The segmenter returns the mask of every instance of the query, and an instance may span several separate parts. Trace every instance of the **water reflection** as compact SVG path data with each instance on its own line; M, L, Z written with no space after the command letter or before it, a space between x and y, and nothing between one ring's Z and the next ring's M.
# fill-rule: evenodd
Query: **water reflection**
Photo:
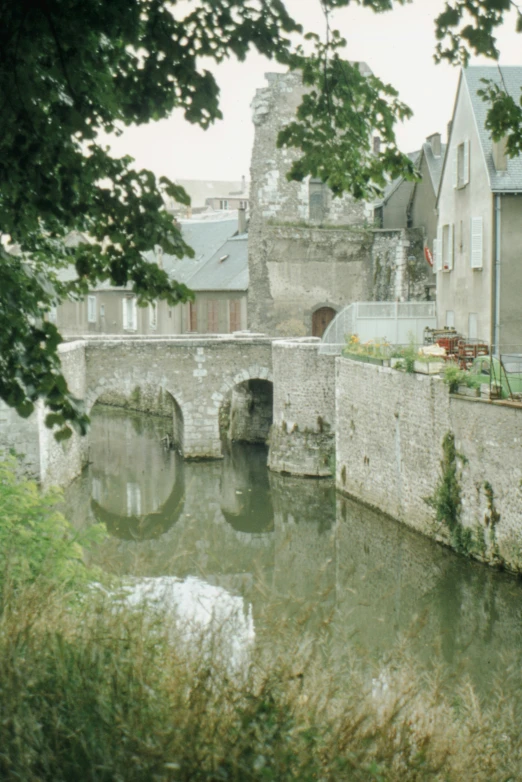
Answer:
M132 415L119 411L96 406L93 411L89 446L91 494L90 511L95 520L105 524L109 534L128 540L142 540L161 536L177 521L182 511L184 495L184 475L181 460L177 453L164 450L160 444L166 426L163 418Z
M101 411L93 419L90 468L68 491L69 514L79 526L103 520L112 537L93 554L96 563L113 573L138 577L195 577L232 595L241 596L252 612L257 635L278 638L280 625L290 616L313 633L325 633L342 653L354 653L371 661L383 660L405 640L410 652L425 669L441 667L447 680L469 676L480 693L490 690L494 676L502 676L507 663L520 666L522 644L521 585L511 578L464 559L363 506L335 494L331 481L302 479L266 473L266 452L258 446L233 445L220 462L182 463L174 453L161 450L159 424L147 419L139 436L124 417Z
M225 457L221 473L220 488L221 510L225 519L236 531L248 533L261 533L274 531L274 514L266 465L267 461L266 448L260 445L253 445L246 447L240 443L230 443L225 446Z

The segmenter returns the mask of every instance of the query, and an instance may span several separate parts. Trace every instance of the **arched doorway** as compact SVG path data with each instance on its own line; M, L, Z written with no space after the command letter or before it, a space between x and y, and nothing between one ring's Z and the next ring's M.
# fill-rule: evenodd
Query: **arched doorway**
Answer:
M337 313L333 308L325 306L318 309L313 313L312 320L312 336L323 338L322 337L326 329L335 317Z

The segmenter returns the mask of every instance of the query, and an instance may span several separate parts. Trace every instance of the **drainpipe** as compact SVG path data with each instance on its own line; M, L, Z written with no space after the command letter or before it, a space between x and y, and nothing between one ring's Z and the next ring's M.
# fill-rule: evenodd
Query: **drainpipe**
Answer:
M495 195L494 223L495 245L494 284L493 309L493 322L494 326L493 337L493 354L498 356L499 352L500 326L500 269L501 247L501 199L500 195Z

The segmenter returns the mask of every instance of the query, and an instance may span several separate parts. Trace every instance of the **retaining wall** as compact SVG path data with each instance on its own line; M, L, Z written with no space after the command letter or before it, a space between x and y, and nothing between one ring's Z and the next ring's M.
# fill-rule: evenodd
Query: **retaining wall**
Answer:
M339 490L379 509L423 533L449 543L451 538L446 527L435 523L435 510L426 500L434 495L442 476L443 441L448 432L454 436L457 453L456 465L462 500L461 515L462 528L471 530L474 540L472 553L480 558L519 569L522 565L522 408L450 395L441 379L398 371L338 358L336 362L336 485Z

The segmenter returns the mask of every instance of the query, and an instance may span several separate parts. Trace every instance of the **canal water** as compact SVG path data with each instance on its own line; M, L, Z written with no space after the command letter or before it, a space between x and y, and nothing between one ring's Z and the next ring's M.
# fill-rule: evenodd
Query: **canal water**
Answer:
M161 584L170 578L182 593L184 586L192 593L192 605L227 600L242 604L250 635L275 634L290 621L309 633L326 634L340 648L368 662L374 671L386 669L398 648L405 648L422 670L438 673L449 687L469 679L480 696L490 697L498 683L522 667L522 582L460 557L400 525L336 493L331 481L298 478L270 473L266 468L267 452L263 445L231 444L223 461L183 462L176 452L166 450L162 444L165 420L98 406L93 409L88 467L66 492L66 514L78 528L100 522L108 532L107 540L89 555L92 562L110 573Z

